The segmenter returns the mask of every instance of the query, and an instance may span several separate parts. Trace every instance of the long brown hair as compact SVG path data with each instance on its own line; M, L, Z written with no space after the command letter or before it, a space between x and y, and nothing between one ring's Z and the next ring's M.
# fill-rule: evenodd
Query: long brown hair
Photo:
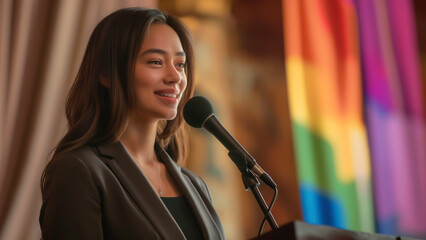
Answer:
M186 154L186 136L183 121L182 111L183 105L193 94L193 78L194 60L191 37L188 31L181 21L157 9L133 8L127 8L116 11L105 18L95 27L88 44L82 62L74 83L69 93L66 105L66 114L68 121L68 131L58 144L53 157L73 150L88 144L106 144L118 141L126 126L129 111L135 106L136 102L134 83L134 72L135 62L148 28L154 23L163 23L168 25L178 34L184 51L186 55L186 63L187 87L178 106L178 116L174 119L160 122L157 132L157 141L162 145L175 161L183 159ZM106 87L99 82L101 78L107 79L111 86Z

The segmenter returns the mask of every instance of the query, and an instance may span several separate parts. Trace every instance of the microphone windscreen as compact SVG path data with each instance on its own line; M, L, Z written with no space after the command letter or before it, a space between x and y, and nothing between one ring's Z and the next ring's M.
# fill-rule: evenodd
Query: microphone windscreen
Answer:
M205 98L201 96L195 96L188 100L184 107L183 111L183 115L186 122L191 126L195 128L201 128L204 121L212 114L213 114L213 108L209 101Z

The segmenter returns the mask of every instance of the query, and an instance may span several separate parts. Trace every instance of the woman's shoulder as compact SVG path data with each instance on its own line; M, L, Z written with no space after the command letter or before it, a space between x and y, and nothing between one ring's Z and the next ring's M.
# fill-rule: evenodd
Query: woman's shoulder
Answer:
M98 194L97 196L98 183L95 169L89 164L90 160L87 158L90 152L91 152L90 147L83 147L81 148L59 154L54 155L51 161L47 165L41 178L41 189L44 201L49 201L54 204L59 200L63 201L65 199L75 198L82 199L82 196L93 196L93 199L99 199Z
M97 156L98 154L97 155L96 145L86 144L86 145L61 153L54 155L53 159L59 159L76 158L80 158L84 159L85 158Z
M54 155L49 163L46 167L46 171L53 170L59 171L62 169L74 170L83 169L89 169L93 164L97 162L96 159L99 159L95 146L86 145L79 148L69 151L57 154Z

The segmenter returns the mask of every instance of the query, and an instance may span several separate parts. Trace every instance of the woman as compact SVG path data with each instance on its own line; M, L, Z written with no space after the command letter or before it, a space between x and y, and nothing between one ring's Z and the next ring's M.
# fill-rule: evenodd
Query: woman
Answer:
M42 179L43 204L39 215L43 239L223 239L224 235L219 219L214 209L206 186L200 178L176 163L185 157L185 146L181 112L184 104L193 94L193 50L188 32L179 20L156 9L129 8L117 11L108 16L97 25L90 39L80 68L67 100L66 111L69 127L68 132L59 143L52 159L45 170Z

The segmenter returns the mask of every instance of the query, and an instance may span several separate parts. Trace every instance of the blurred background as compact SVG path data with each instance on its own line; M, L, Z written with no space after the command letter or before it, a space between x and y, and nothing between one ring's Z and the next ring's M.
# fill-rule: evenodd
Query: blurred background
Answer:
M426 2L420 0L93 0L0 0L0 239L40 239L38 216L41 203L39 179L53 148L66 131L64 108L67 93L73 81L92 30L103 17L120 8L134 6L158 8L180 18L190 29L194 38L196 58L196 94L209 98L221 122L278 184L279 194L272 212L279 225L298 220L359 231L426 238L426 131L425 124L426 28ZM185 165L201 176L208 185L228 239L248 239L256 236L262 219L262 214L251 193L245 190L238 170L229 159L226 151L216 139L200 130L190 129L191 151ZM273 196L272 190L260 186L268 204ZM271 230L267 223L265 231Z

